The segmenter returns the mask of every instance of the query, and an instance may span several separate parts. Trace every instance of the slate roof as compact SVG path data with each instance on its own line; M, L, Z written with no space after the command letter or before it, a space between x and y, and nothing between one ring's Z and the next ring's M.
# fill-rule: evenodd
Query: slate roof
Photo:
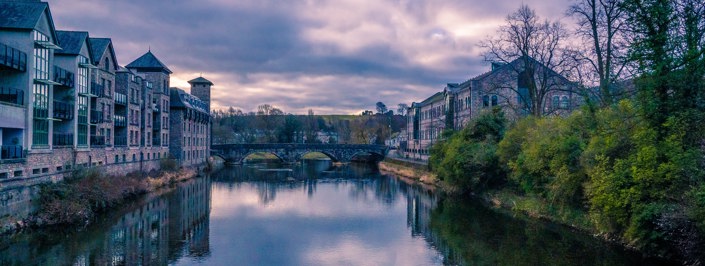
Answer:
M133 68L138 69L151 70L155 70L164 71L170 74L174 73L165 66L151 51L149 51L143 55L127 65L126 67L131 69Z
M93 62L96 65L100 63L99 60L100 62L101 57L111 42L111 38L89 38L89 42L91 46L92 54L94 55Z
M206 103L202 101L198 98L192 95L187 93L181 89L172 87L170 90L170 108L181 109L192 109L208 114L209 112Z
M0 2L0 28L25 29L31 30L35 27L39 19L43 13L48 7L48 4L43 2Z
M79 55L81 48L83 44L87 40L89 36L88 32L82 31L56 31L57 37L60 44L62 48L55 51L56 54L69 55ZM92 54L90 43L87 43L89 50L89 54Z
M189 81L188 82L188 83L193 84L193 83L198 84L207 84L212 85L214 84L210 81L202 77L198 77L198 78L193 79Z
M48 3L44 2L8 2L0 0L0 29L4 28L9 29L18 29L31 30L35 28L40 17L46 12L48 17L48 21L50 29L50 34L55 42L58 42L56 37L55 28ZM59 45L61 43L55 43Z

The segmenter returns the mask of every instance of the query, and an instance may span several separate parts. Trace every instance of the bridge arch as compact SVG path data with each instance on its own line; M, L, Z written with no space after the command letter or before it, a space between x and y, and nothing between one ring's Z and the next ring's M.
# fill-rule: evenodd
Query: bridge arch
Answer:
M340 160L333 154L325 151L311 150L306 150L308 151L304 151L297 156L296 160L299 161L304 160L304 158L306 155L318 153L322 154L329 158L332 162L339 162Z
M247 153L243 156L242 157L239 162L241 164L247 162L248 157L252 156L256 154L272 155L281 162L286 162L286 160L280 156L280 155L275 152L269 151L252 151Z

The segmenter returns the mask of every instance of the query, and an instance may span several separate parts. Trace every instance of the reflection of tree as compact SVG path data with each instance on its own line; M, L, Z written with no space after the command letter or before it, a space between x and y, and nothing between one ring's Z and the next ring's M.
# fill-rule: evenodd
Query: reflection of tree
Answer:
M506 216L467 200L445 199L431 212L430 227L431 235L446 244L451 252L445 255L444 264L471 265L615 265L633 264L637 261L630 261L624 255L590 236L578 234L566 229L559 228L534 221L527 221L520 218Z

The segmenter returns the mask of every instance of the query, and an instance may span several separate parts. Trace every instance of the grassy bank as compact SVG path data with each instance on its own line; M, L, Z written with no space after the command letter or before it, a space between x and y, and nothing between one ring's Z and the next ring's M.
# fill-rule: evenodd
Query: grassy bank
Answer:
M26 224L36 226L65 225L87 225L100 213L120 205L138 196L191 178L197 175L195 169L185 168L179 168L175 162L168 160L162 160L161 165L163 170L146 173L131 173L124 176L110 176L106 175L95 168L79 169L66 176L64 182L43 185L40 192L39 201L40 206L38 212L32 216Z
M379 163L379 169L383 172L388 173L404 178L409 179L430 185L437 185L438 181L437 176L429 171L425 165L417 164L388 158L383 161Z

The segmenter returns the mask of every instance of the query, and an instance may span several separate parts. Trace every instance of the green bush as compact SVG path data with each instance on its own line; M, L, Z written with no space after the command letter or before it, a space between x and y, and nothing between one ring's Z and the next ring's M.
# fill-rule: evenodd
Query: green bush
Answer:
M504 133L506 121L502 112L496 109L492 111L484 113L465 128L450 135L446 140L439 142L432 147L430 163L432 168L439 178L463 193L478 191L503 182L504 174L499 165L499 161L496 155L497 143Z
M583 187L587 178L581 166L581 155L587 144L587 138L591 129L587 126L591 118L579 111L566 118L556 117L535 118L531 117L522 119L512 126L500 143L497 154L500 159L501 164L505 166L509 173L509 180L523 192L540 196L560 205L570 205L581 208L584 200Z

